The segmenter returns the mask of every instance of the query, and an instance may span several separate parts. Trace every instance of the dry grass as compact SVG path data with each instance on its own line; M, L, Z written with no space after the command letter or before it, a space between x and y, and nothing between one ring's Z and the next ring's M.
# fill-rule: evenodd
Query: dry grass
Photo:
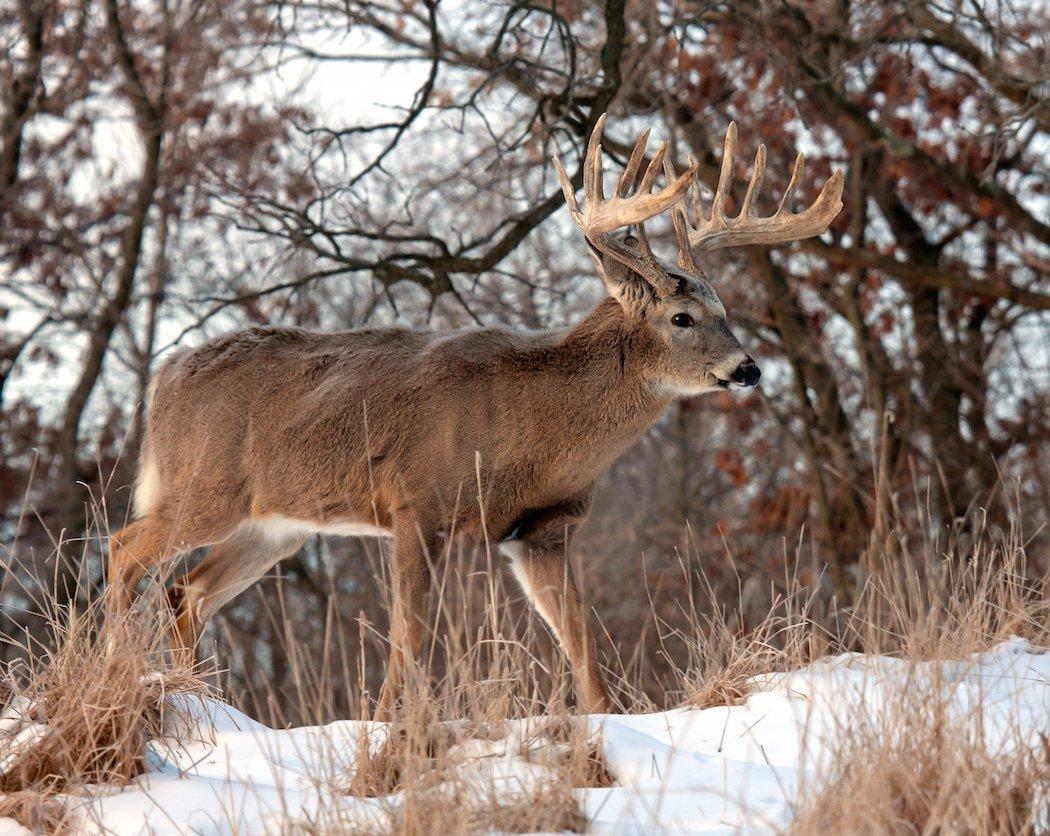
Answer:
M734 608L716 599L701 569L698 586L710 595L707 601L688 601L688 628L671 631L687 652L681 683L685 705L701 708L742 703L760 685L764 674L797 669L824 655L845 652L877 653L915 660L962 659L1015 635L1042 646L1050 646L1050 576L1029 566L1024 541L1016 529L996 536L978 524L966 539L953 539L942 546L935 540L912 545L895 531L882 543L874 544L861 562L851 587L827 596L801 583L796 575L771 582L769 611L749 626L739 616L746 606L741 599Z
M564 832L585 832L586 820L573 793L573 786L556 777L508 800L464 786L440 787L428 792L406 793L405 801L391 818L389 828L377 831L421 836L436 833L463 834L487 832L509 833Z
M1050 648L1050 601L1046 571L1040 576L1028 565L1024 542L1016 530L996 537L978 526L969 536L945 543L924 542L912 547L894 531L864 558L846 607L820 606L819 599L792 579L775 599L768 616L749 630L731 629L726 617L710 618L696 632L694 658L707 658L690 669L686 687L687 703L701 707L742 702L761 680L761 674L795 668L824 653L850 651L889 655L911 661L962 660L1016 635L1038 646ZM859 705L832 737L830 755L813 781L802 789L791 832L797 834L1026 834L1050 828L1050 746L1045 735L1035 747L1016 732L1006 745L994 744L981 722L980 698L964 717L949 711L950 683L912 677L895 690L888 705Z
M61 794L76 795L88 784L124 784L143 771L147 742L162 731L166 695L175 691L202 691L205 687L197 672L165 660L160 638L163 634L155 617L147 622L137 616L107 624L101 640L95 628L95 613L79 614L69 611L52 613L50 642L26 650L20 664L5 669L2 680L9 697L0 744L4 764L0 777L0 810L36 832L60 829L67 815L57 797Z
M790 833L804 836L828 833L857 834L1035 834L1050 826L1050 746L1045 735L1035 748L1016 731L1006 743L992 741L976 715L961 718L950 711L944 683L909 682L896 693L891 704L875 711L863 706L835 737L837 744L809 787L804 787Z
M742 704L755 689L757 678L766 673L797 669L828 648L829 642L821 637L819 627L809 614L811 601L804 598L804 590L795 584L787 595L775 598L768 614L751 629L733 628L725 605L716 605L711 614L693 616L693 627L683 636L689 650L690 663L685 675L684 705L697 708Z
M425 662L410 673L403 709L377 752L362 737L353 771L335 782L346 794L383 801L396 792L383 828L403 833L581 830L586 826L572 788L612 785L595 743L573 717L570 680L560 654L551 651L536 617L517 618L491 553L484 551L471 562L456 552L439 563ZM639 711L685 703L699 708L742 703L764 673L796 668L827 653L851 650L919 659L965 657L1014 634L1050 646L1050 614L1045 581L1027 565L1023 540L1016 531L996 536L977 528L964 540L910 542L891 526L863 560L848 590L805 585L795 576L769 580L766 614L755 618L753 602L719 600L699 569L682 560L684 626L672 627L651 614L678 683L657 706L629 684L652 660L634 658L628 675L614 654L609 675L623 711ZM166 693L204 688L197 672L174 666L164 657L162 623L135 619L109 626L109 644L95 640L96 613L50 612L50 633L21 651L26 662L5 672L0 689L23 713L0 731L0 755L15 734L39 724L40 738L17 751L0 775L0 811L36 831L56 831L69 824L58 794L77 795L94 783L123 784L141 772L146 742L160 731ZM899 707L898 725L875 722L842 731L844 741L818 786L808 788L798 811L797 832L1025 832L1033 828L1034 788L1047 780L1047 752L989 753L979 745L954 746L960 732L930 699ZM365 633L378 631L360 620L356 655L354 629L331 616L324 620L325 638L346 662L340 671L318 664L296 644L297 629L279 601L272 615L286 638L298 703L297 717L329 722L333 692L350 693L365 719L371 709L363 681ZM487 790L485 781L463 779L464 745L505 739L509 718L550 717L520 744L527 760L547 768L547 777L511 796ZM289 695L239 693L227 697L271 725L282 724L276 707ZM289 832L361 829L336 815L324 828L289 821Z
M66 804L52 794L35 790L23 790L3 793L0 797L0 819L10 818L34 833L61 833L70 828L72 815Z
M411 701L388 728L360 735L353 770L345 791L348 795L372 798L389 795L408 786L429 786L444 780L448 764L446 757L448 751L456 741L456 731L450 723L444 722L436 715L434 704L427 698ZM381 741L376 749L376 738Z
M598 743L579 717L545 718L514 737L507 722L443 720L434 712L435 702L420 694L418 699L409 699L399 717L384 732L378 748L367 735L362 735L346 793L357 797L384 798L397 793L398 803L386 805L386 818L375 831L409 834L498 832L513 833L548 832L583 832L586 824L574 789L611 786L615 783L602 761ZM495 776L485 775L486 764L510 755L544 767L545 774L534 782L518 786L508 793ZM361 832L360 822L328 822L324 829Z

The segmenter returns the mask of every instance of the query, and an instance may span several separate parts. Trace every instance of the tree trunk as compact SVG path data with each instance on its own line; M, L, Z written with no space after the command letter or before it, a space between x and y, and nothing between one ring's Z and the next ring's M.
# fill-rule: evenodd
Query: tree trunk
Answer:
M150 276L146 332L138 358L138 367L136 371L138 391L137 405L131 441L125 454L137 457L144 430L146 400L156 340L157 319L160 308L163 303L167 278L167 263L166 259L169 222L165 216L158 220L157 249L155 262Z
M942 470L946 512L953 518L964 515L968 504L967 475L971 451L962 442L960 423L962 393L955 378L955 357L941 329L940 316L941 290L934 288L908 288L914 318L915 354L919 369L917 377L923 384L926 394L924 418L937 466ZM913 261L936 267L940 253L938 246L927 240L921 227L894 191L877 173L870 182L876 202L899 243Z
M81 475L78 468L78 445L81 422L89 399L101 374L105 357L115 331L122 320L131 300L149 214L158 182L163 135L158 126L145 139L145 159L128 223L123 236L121 256L114 295L106 301L90 334L81 372L66 404L58 439L58 476L68 495L61 510L61 522L67 525L75 524L80 517L83 494L76 484Z
M45 8L42 4L28 0L20 0L20 11L23 22L27 52L26 65L23 71L12 78L4 113L0 123L0 133L3 143L0 153L0 219L2 219L11 200L13 187L17 181L21 158L24 129L34 110L35 95L39 89L43 52L43 41Z
M822 521L821 537L830 556L833 573L839 573L842 566L855 563L866 546L870 526L861 491L864 472L850 437L850 424L841 401L833 374L820 357L819 345L808 340L805 316L785 274L766 252L751 252L750 262L757 267L765 290L768 305L780 336L784 352L792 367L800 416L806 427L807 456L814 498L818 504L818 516ZM830 485L824 475L830 476Z

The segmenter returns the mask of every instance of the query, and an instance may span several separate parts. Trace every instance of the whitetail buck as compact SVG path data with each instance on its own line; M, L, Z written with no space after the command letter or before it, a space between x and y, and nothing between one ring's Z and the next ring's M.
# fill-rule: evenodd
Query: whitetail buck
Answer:
M665 161L665 142L640 177L648 132L639 137L612 198L602 195L602 116L590 139L584 166L585 207L581 212L565 170L554 161L572 217L581 228L609 296L573 328L526 333L495 327L445 333L398 328L371 328L326 335L289 328L258 327L225 336L168 358L153 379L135 498L136 520L112 537L109 564L111 613L124 611L142 574L195 547L212 546L200 564L174 585L175 645L192 649L207 618L301 546L311 533L393 537L394 610L391 616L391 654L376 716L388 718L401 688L406 664L420 649L430 583L429 564L449 536L488 537L501 543L525 592L565 649L588 711L602 712L611 706L567 558L571 536L588 511L597 479L623 451L651 427L672 400L715 390L755 386L761 373L727 326L725 309L693 260L693 254L740 244L785 242L821 233L841 208L842 175L836 172L807 211L793 214L788 203L801 175L801 156L776 215L759 219L753 207L765 165L761 148L738 218L726 218L736 127L730 126L710 219L702 216L694 165L679 177ZM641 223L671 209L679 248L679 269L663 266L650 251ZM692 185L693 222L680 203ZM659 172L667 172L668 185L652 194ZM614 237L614 231L634 226L637 236Z

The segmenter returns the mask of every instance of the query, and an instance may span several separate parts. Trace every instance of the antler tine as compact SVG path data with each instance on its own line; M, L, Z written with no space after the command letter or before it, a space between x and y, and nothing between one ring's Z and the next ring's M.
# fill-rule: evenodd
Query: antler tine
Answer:
M730 122L724 140L723 155L719 178L712 204L711 217L712 223L720 222L724 224L725 218L725 204L732 181L732 168L735 156L737 133L736 122Z
M618 182L616 193L617 198L627 198L636 182L639 170L643 161L650 133L650 129L645 129L636 140L627 164ZM652 251L644 225L643 220L634 225L637 233L636 238L645 252L651 255ZM651 193L651 182L649 189L641 186L637 189L638 193ZM646 176L649 172L647 167Z
M755 213L753 203L760 191L764 177L766 158L766 147L761 143L756 154L752 175L740 210L740 217L753 217Z
M617 197L626 198L635 182L638 171L643 160L650 133L650 129L645 129L637 139L627 164L619 180L616 193Z
M805 155L801 152L797 154L789 183L778 205L777 211L774 216L781 214L785 209L790 213L791 202L795 191L804 173L805 167Z
M666 156L666 152L668 143L666 141L661 143L648 165L636 190L637 194L642 195L651 194L657 176L661 169ZM644 221L639 221L635 226L638 238L645 251L652 255L652 251L644 225ZM675 182L675 177L667 182ZM648 129L644 134L648 135Z
M602 148L601 143L607 114L603 114L598 119L589 139L585 160L585 170L584 189L585 201L589 205L593 202L600 202L604 200L602 157Z
M583 228L584 222L583 215L580 209L571 180L564 168L557 153L552 154L552 161L555 168L556 174L572 218L579 227Z
M695 274L699 274L700 270L693 257L688 235L689 226L684 206L680 203L672 207L671 214L678 252L678 265L683 269ZM665 158L663 163L666 178L670 183L677 179L676 171L672 162Z
M699 228L704 223L703 210L703 203L699 178L698 176L693 179L688 193L690 206L691 207L695 226ZM688 159L691 167L698 172L699 166L697 160L691 154Z
M695 219L693 226L686 229L694 256L723 247L751 244L773 244L808 238L823 233L842 208L843 174L837 169L825 183L816 199L809 207L798 213L791 211L792 198L804 174L804 155L800 153L793 167L791 178L774 214L766 218L757 216L754 206L764 178L766 162L766 147L760 144L746 192L737 217L730 219L725 216L725 205L731 185L733 160L736 148L737 132L735 122L731 122L726 133L722 163L709 219L704 218L697 193L699 186L698 179L691 193Z
M644 174L637 190L639 194L650 194L658 174L661 170L663 161L666 155L668 144L665 140L659 145ZM676 182L672 180L671 183Z
M637 139L624 171L619 180L613 197L605 199L602 180L602 149L601 140L606 118L604 114L598 120L591 135L583 165L585 206L581 212L570 180L557 155L552 155L555 169L571 215L595 251L607 254L642 275L661 297L674 291L673 283L649 249L642 222L666 211L679 202L690 187L696 170L695 165L656 193L652 191L666 155L666 142L660 146L649 163L634 194L630 193L643 159L649 132L645 131ZM641 247L635 248L615 239L611 232L628 226L637 226Z

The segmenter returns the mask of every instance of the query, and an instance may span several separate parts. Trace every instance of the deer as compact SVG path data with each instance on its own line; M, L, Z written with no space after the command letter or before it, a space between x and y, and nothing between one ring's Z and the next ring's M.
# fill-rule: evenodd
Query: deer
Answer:
M546 622L568 660L581 704L592 714L614 710L568 556L574 534L589 512L598 479L622 453L654 425L672 401L716 391L749 389L760 382L760 369L727 325L727 311L696 260L700 255L724 247L788 242L823 233L841 208L842 174L836 170L810 206L797 214L790 205L804 167L801 153L775 214L760 218L754 207L765 169L765 148L760 146L738 215L726 217L736 145L735 123L726 132L720 175L709 215L704 217L696 160L678 175L662 142L646 164L649 130L639 134L611 197L605 198L602 143L605 114L595 124L582 163L584 208L557 154L552 161L572 219L579 228L608 295L581 320L567 329L522 332L494 326L447 332L385 326L322 334L288 327L252 327L171 354L152 377L133 499L134 519L109 539L107 612L128 613L139 580L193 549L209 547L198 566L172 581L171 648L193 653L208 619L316 534L392 538L389 657L374 716L383 721L393 717L409 666L421 650L433 564L450 536L497 543L533 608ZM642 224L670 211L678 250L677 267L655 257Z

